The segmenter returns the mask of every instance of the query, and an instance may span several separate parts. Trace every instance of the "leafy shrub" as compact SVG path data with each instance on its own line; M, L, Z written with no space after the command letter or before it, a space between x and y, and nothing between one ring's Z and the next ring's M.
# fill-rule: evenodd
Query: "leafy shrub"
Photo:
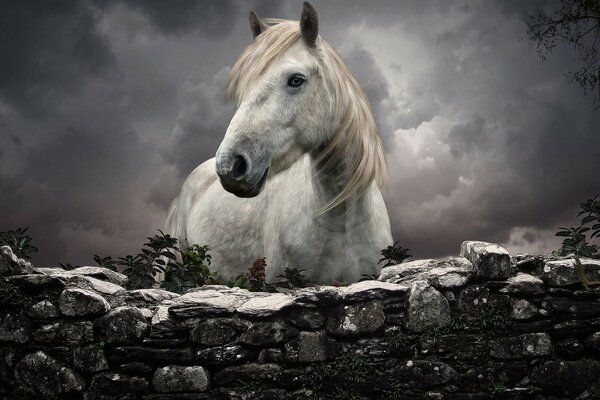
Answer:
M590 234L589 240L600 237L600 194L597 195L581 203L577 217L583 217L580 222L580 226L576 227L560 227L556 235L565 238L562 243L561 247L555 254L561 256L572 254L576 256L598 258L599 256L599 250L597 245L588 242L587 233Z
M29 254L33 253L38 252L38 248L32 245L31 242L32 238L28 235L26 233L29 228L19 228L15 230L11 230L6 232L0 232L0 246L8 245L12 250L15 255L20 258L26 259L30 259Z

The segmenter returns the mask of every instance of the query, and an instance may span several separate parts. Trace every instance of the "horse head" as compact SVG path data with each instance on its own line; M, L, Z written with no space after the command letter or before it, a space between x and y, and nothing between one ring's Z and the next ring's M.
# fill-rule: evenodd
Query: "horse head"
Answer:
M323 58L319 44L317 13L309 3L304 3L300 22L277 20L271 27L251 12L249 21L254 39L231 70L228 94L236 100L237 108L216 154L216 171L224 189L240 197L254 197L260 193L268 177L288 168L304 154L316 148L324 142L331 131L331 98L328 94L329 88L324 83L321 64Z

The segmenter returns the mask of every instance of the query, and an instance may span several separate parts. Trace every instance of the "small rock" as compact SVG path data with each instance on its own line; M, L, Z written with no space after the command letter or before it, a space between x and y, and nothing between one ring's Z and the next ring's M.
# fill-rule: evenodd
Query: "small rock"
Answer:
M329 316L327 323L327 332L335 336L358 336L375 332L381 329L385 321L385 316L381 304L375 300L367 303L352 304L339 307Z
M538 311L536 306L530 302L524 299L511 299L511 315L514 319L521 320L525 320L537 315Z
M27 261L21 258L19 258L15 255L10 247L5 245L6 246L0 246L0 276L15 275L23 275L36 273L32 265Z
M486 242L474 241L466 241L462 243L460 253L461 257L464 257L472 263L477 277L484 280L502 280L507 279L510 275L511 265L509 253L503 248L495 244Z
M258 353L256 350L243 347L239 345L227 345L223 346L219 346L201 350L198 351L196 359L200 362L209 365L229 365L233 363L244 363L252 359L256 359Z
M425 274L423 274L423 278L428 280L429 283L436 288L441 290L446 289L454 289L466 285L474 274L473 265L465 258L458 258L449 260L441 261L436 267Z
M529 334L524 334L514 337L509 337L490 340L490 355L495 358L502 359L513 359L549 356L553 355L553 347L551 337L546 333L533 333Z
M59 306L60 310L64 315L71 316L82 316L98 314L103 314L109 311L111 307L107 301L101 296L89 290L74 288L66 288L61 294L59 300Z
M507 281L509 285L499 290L502 293L516 294L525 295L533 295L542 294L545 292L542 286L543 282L541 279L525 273L518 272L516 276L510 277Z
M559 357L569 359L579 359L583 358L584 345L578 340L574 338L570 338L557 341L554 346L556 354Z
M92 323L89 321L61 321L44 325L34 332L34 340L37 342L55 345L80 345L92 342L94 338Z
M209 383L208 373L202 366L183 366L172 365L159 368L155 371L152 383L156 391L162 393L191 392L202 392L208 389Z
M230 341L235 335L248 329L249 324L241 320L226 318L215 318L213 319L207 319L202 321L195 327L191 330L191 342L198 343L208 346L222 345Z
M338 347L336 342L328 337L324 332L308 332L304 331L299 333L298 337L285 344L285 360L289 362L298 362L302 363L307 362L315 362L324 361L332 359L335 355Z
M446 298L438 291L425 281L417 281L412 284L406 314L406 328L415 332L422 332L431 328L441 328L450 325L452 321L449 304Z
M111 311L107 314L97 319L94 323L94 327L99 336L103 338L108 343L134 343L138 341L146 331L148 327L146 319L142 313L138 308L129 306L122 306Z
M19 386L27 392L39 398L51 400L59 400L70 397L82 392L85 387L85 381L79 376L66 366L60 363L42 351L26 355L15 367L15 378Z
M294 328L281 321L274 321L272 322L257 322L251 325L240 337L240 342L246 344L254 346L266 346L283 343L298 335L298 331Z
M294 296L294 301L299 304L317 304L320 306L326 306L339 303L341 299L340 288L331 286L322 286L318 287L312 287L297 289L290 291Z
M58 308L51 303L51 302L47 300L43 300L35 304L29 309L28 314L31 318L38 319L46 319L58 317L60 314Z
M102 346L96 344L77 348L73 350L73 364L79 369L86 372L96 372L108 369L108 366Z

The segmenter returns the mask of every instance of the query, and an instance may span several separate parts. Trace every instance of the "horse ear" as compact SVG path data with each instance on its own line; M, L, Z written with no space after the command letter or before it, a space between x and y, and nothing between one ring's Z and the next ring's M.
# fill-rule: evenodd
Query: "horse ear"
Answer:
M318 34L318 18L317 13L310 3L304 1L300 22L301 32L303 40L308 47L314 47L315 45Z
M253 34L253 38L255 38L267 29L269 27L252 11L250 11L249 16L249 18L251 30Z

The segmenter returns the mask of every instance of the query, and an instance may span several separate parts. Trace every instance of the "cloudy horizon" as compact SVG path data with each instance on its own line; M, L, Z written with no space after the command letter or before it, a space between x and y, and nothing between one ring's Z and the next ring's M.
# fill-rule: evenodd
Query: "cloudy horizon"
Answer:
M255 10L259 16L298 19L302 1L249 0L197 1L87 0L42 2L29 1L3 2L0 6L0 192L0 231L30 226L29 232L40 251L32 258L35 265L93 264L93 254L117 256L137 253L146 238L162 228L168 207L191 170L214 155L233 114L233 105L225 101L224 90L229 68L252 39L248 23L248 11ZM311 2L319 13L320 34L335 47L368 94L386 148L391 180L384 194L395 239L416 258L455 256L463 239L497 242L512 252L549 252L558 248L561 240L554 235L560 226L575 226L578 203L600 192L600 134L600 113L578 85L564 77L578 61L571 47L560 46L543 62L526 36L526 20L540 2L494 1L316 1Z

